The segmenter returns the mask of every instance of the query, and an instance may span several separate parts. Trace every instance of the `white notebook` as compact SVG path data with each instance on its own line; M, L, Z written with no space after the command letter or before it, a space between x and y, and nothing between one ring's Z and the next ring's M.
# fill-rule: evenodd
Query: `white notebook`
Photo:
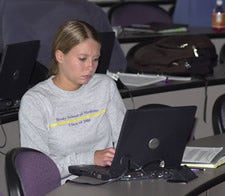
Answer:
M154 75L146 74L139 74L121 73L117 73L119 77L119 78L124 85L132 87L138 87L150 85L156 83L163 81L164 81L168 78L165 76Z

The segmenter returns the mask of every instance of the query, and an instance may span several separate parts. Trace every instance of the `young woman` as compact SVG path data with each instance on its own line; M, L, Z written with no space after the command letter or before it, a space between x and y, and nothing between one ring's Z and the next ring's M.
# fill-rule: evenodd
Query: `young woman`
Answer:
M111 165L115 151L112 144L117 142L125 112L126 110L115 83L108 76L95 73L100 55L100 50L101 46L98 35L95 29L87 23L83 21L74 20L67 22L60 27L56 33L53 44L53 56L49 79L42 82L27 91L22 99L19 113L19 117L21 140L21 146L25 147L29 147L40 150L52 158L58 166L63 181L69 177L68 166L75 164L94 164L102 166Z

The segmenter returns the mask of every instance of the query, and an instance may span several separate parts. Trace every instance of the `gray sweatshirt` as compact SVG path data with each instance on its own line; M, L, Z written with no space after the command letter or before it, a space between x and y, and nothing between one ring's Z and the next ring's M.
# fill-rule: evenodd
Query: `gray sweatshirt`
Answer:
M69 177L68 166L75 164L94 164L94 151L104 149L112 146L112 142L117 142L126 109L115 83L107 75L95 74L88 84L82 85L78 90L72 91L65 91L57 87L50 78L38 84L26 92L22 99L19 114L20 135L21 139L21 146L26 147L30 147L42 151L54 160L58 167L62 178Z

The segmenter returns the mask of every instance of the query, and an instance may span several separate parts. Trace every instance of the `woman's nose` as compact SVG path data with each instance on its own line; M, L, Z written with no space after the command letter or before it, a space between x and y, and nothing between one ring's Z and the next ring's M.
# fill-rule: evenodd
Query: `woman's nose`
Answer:
M92 60L89 60L87 63L87 68L91 70L94 69L97 64L98 63Z

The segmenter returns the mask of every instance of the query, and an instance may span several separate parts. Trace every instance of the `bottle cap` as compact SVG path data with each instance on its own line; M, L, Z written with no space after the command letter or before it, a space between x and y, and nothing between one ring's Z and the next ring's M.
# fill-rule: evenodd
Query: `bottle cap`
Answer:
M221 6L223 4L223 0L217 0L216 2L217 6Z

